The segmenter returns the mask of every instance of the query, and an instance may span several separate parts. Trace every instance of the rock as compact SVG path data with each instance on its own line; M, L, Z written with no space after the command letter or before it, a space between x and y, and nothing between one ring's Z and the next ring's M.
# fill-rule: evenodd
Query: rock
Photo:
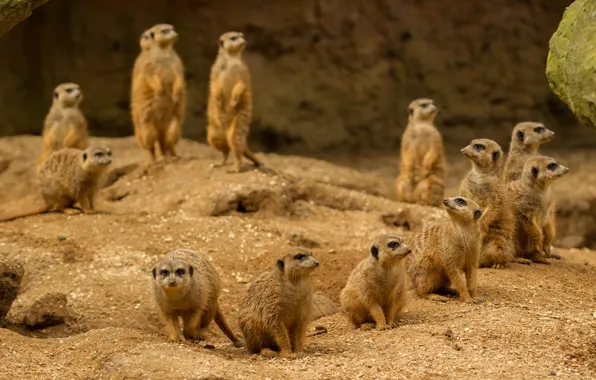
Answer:
M64 323L67 312L67 298L65 294L59 293L49 293L36 300L33 304L25 313L24 322L26 326L32 329L39 329Z
M0 262L0 325L2 325L5 317L18 294L23 275L24 275L24 270L21 264L14 262L10 262Z
M593 48L596 43L596 2L589 0L576 0L566 10L556 31L550 40L550 47L547 62L546 74L552 91L557 95L586 126L596 129L596 74L595 68L596 64L596 53Z
M30 16L32 10L47 2L49 0L13 0L9 1L0 1L0 38L20 22Z

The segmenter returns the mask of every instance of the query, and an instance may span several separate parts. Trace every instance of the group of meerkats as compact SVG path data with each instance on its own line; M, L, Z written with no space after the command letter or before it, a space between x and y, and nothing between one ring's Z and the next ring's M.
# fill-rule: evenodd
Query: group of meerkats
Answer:
M443 294L454 290L464 302L478 301L477 268L482 267L503 268L511 261L547 263L549 257L560 258L550 250L555 233L555 205L550 184L569 171L554 159L536 154L540 145L551 140L554 134L541 123L524 122L515 126L506 163L501 147L490 139L476 139L460 151L472 162L472 169L461 183L459 196L444 199L445 159L441 134L433 124L439 110L431 99L416 99L408 106L409 121L401 142L401 168L396 187L399 201L446 207L445 218L427 221L409 245L398 235L381 235L374 239L367 255L353 271L340 295L341 309L355 327L383 330L396 326L398 313L405 307L410 286L421 297L441 301L448 300ZM313 320L317 297L308 278L319 263L308 249L295 247L286 251L269 270L251 284L242 300L238 318L244 341L240 341L227 323L218 304L221 287L220 279L211 263L200 253L182 249L170 252L152 270L155 297L168 337L173 340L201 339L212 320L236 346L245 346L252 353L277 353L290 358L304 346L307 323ZM79 106L83 98L81 88L72 82L56 86L52 106L46 118L43 131L43 151L38 161L38 176L46 205L35 213L52 210L65 211L78 203L85 213L94 211L93 200L102 174L112 161L112 151L106 146L87 146L87 125ZM131 91L131 113L137 140L154 162L158 149L163 157L176 157L175 146L180 138L186 103L186 89L183 64L172 46L179 36L170 24L158 24L145 31L140 38L141 52L134 63ZM243 156L260 166L260 162L246 146L252 108L250 73L241 56L247 42L241 32L226 32L219 39L219 51L211 72L207 111L209 144L223 154L222 166L232 151L235 172L239 171ZM33 213L29 212L2 220L8 220Z

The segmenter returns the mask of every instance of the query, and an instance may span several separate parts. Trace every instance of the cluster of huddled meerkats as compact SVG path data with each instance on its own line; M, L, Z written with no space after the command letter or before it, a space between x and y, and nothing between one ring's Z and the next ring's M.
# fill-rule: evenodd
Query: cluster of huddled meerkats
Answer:
M474 140L460 152L472 162L472 169L461 183L459 196L444 199L445 159L441 134L433 124L439 110L431 99L416 99L408 106L409 121L401 142L401 170L396 182L398 201L445 207L447 213L444 219L427 220L409 245L400 236L380 235L372 242L368 255L354 269L340 295L341 309L356 328L384 330L396 326L398 315L407 302L407 291L412 287L420 297L446 302L445 294L454 290L464 302L478 302L477 273L479 267L503 268L511 261L547 263L549 257L560 258L550 250L555 233L555 205L550 184L569 171L554 159L536 154L539 147L555 135L541 123L524 122L515 126L506 163L502 149L496 142L486 139ZM240 341L226 322L218 303L221 288L220 279L210 261L197 252L180 249L171 252L152 269L155 297L169 338L173 340L201 339L212 320L237 347L245 345L249 352L293 357L303 347L308 323L313 320L313 308L317 307L309 276L320 264L307 249L296 247L288 250L277 260L274 267L253 281L242 300L238 317L245 344ZM53 103L45 121L43 133L43 150L38 163L38 175L46 206L35 213L52 210L65 211L78 203L84 212L94 211L93 201L100 177L112 160L111 150L104 146L87 146L87 126L79 105L83 99L80 86L66 82L55 89ZM155 161L157 149L163 157L176 157L175 146L180 138L186 98L183 64L173 47L178 35L171 25L158 24L144 32L140 40L141 52L134 65L131 90L131 112L137 141ZM231 150L234 160L234 172L239 171L243 155L259 166L259 161L247 146L252 104L249 70L240 56L247 42L241 32L227 32L220 37L218 55L212 67L207 108L209 145L222 152L224 166Z

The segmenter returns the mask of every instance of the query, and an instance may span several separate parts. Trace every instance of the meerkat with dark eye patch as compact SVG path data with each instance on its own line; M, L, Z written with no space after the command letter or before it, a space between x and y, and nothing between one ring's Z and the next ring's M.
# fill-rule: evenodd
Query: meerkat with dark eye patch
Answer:
M347 283L340 294L341 305L348 318L355 328L361 327L368 329L373 322L378 330L385 330L397 325L397 316L406 303L406 280L407 276L404 266L405 258L411 253L411 249L404 243L402 238L394 235L380 235L371 244L369 256L360 262L348 278Z
M44 202L44 206L9 216L0 216L0 221L5 221L46 212L53 210L64 212L78 203L82 209L83 213L91 213L95 210L94 199L103 174L112 161L112 153L110 147L93 145L83 151L72 148L63 149L52 153L38 168L38 180Z
M434 124L438 109L433 100L422 98L411 102L408 108L409 121L401 140L401 152L400 173L396 181L397 197L398 201L434 206L439 207L443 198L445 178L445 159L442 136Z
M478 204L471 199L459 196L444 199L444 203L448 216L447 220L435 220L425 223L421 231L415 236L414 252L408 258L408 271L419 296L436 301L446 301L447 298L436 293L447 290L451 286L457 293L463 302L473 302L477 297L477 276L482 237L480 226L483 212ZM461 277L465 274L465 280Z
M551 188L553 182L568 173L569 169L552 158L538 155L529 158L526 162L520 179L509 184L509 190L512 195L516 226L516 253L518 257L528 259L534 262L548 264L547 257L561 258L551 252L551 245L556 233L556 207Z
M43 144L42 153L38 160L38 165L42 164L52 152L65 148L74 148L83 150L87 147L88 129L86 120L80 108L80 105L83 99L83 94L79 85L75 83L64 83L57 86L53 93L53 100L52 105L45 119L42 135L43 135Z
M554 136L554 132L546 128L543 123L529 122L523 122L515 125L512 135L508 155L503 173L503 177L506 182L510 182L520 179L525 163L527 159L537 154L540 146L541 145L550 141Z
M479 262L480 267L502 268L514 258L514 247L513 240L515 224L511 202L505 184L500 177L503 158L503 152L499 144L492 140L486 139L477 139L461 150L462 154L472 162L472 169L460 184L460 195L475 200L483 210L490 204L491 210L484 213L481 229L484 234Z
M158 24L148 30L151 41L144 41L145 33L141 38L141 56L137 62L137 66L133 70L133 81L131 87L131 110L133 122L135 126L135 135L140 146L149 152L151 161L155 161L156 155L155 147L157 143L163 156L168 157L177 157L175 147L181 137L181 126L183 122L186 105L186 86L183 63L173 47L178 38L178 34L172 25L164 24Z
M221 291L221 281L214 267L204 255L190 250L182 249L177 249L168 253L152 270L154 295L169 339L175 341L184 341L188 339L205 339L204 335L210 323L214 321L225 335L238 347L243 346L242 342L237 338L228 325L219 306L219 298ZM180 317L183 322L183 330L180 329Z
M314 258L309 250L302 248L290 248L276 262L275 266L271 271L264 273L252 283L242 300L238 317L240 327L244 335L247 349L251 353L260 353L264 355L273 355L276 350L283 357L293 357L302 350L304 344L307 325L312 319L311 315L313 300L313 292L310 276L313 270L319 266L319 262Z
M250 71L242 59L242 53L246 45L246 41L243 34L239 32L228 32L221 35L219 39L219 50L216 60L211 69L209 91L209 96L207 108L208 124L207 137L209 145L223 153L222 167L226 163L231 150L234 160L234 172L239 172L243 156L252 161L255 166L260 166L260 162L247 146L247 139L249 134L252 111L252 95Z

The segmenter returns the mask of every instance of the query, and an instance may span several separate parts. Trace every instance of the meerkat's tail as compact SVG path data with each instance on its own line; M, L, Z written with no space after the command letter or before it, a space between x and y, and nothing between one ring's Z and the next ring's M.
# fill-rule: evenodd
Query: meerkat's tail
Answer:
M261 164L260 160L258 160L254 153L252 151L251 152L247 146L243 154L243 155L250 160L256 165L254 166L260 166Z
M40 214L47 212L50 210L50 206L44 205L46 206L40 206L33 208L29 210L11 214L5 213L7 214L0 214L0 222L12 221L13 220L24 217L29 216Z
M313 321L326 316L335 314L341 311L340 307L328 297L318 292L313 295L313 305L312 310L311 321Z
M218 304L214 319L215 322L220 329L233 343L237 347L242 347L243 343L237 338L230 328L225 319Z

